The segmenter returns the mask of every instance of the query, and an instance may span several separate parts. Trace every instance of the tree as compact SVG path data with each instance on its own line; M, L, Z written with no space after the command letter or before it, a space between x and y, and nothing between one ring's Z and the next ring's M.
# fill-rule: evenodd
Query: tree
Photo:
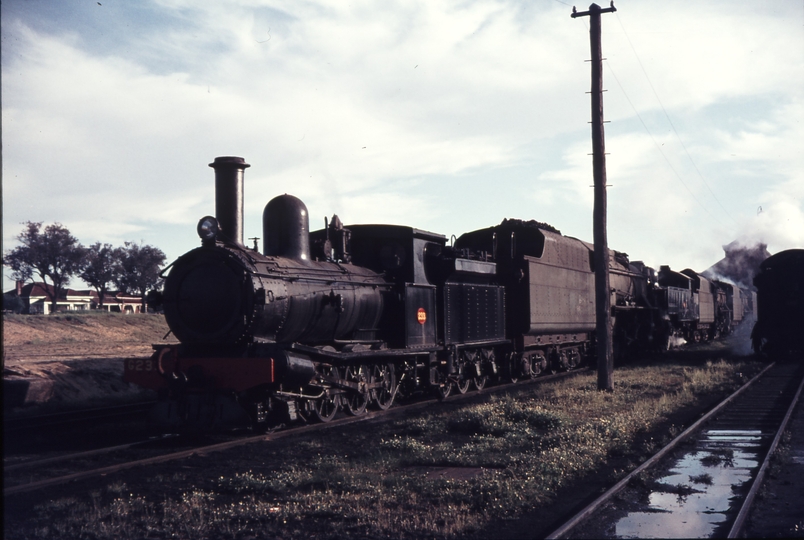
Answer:
M97 291L99 296L99 306L102 310L105 296L109 288L114 282L118 271L120 267L121 248L114 248L110 243L103 244L97 242L87 248L81 270L78 276Z
M117 273L114 282L120 290L130 294L139 294L142 299L142 311L146 312L146 296L149 290L156 289L162 280L159 276L160 266L164 264L166 256L161 250L153 246L137 244L133 242L125 242L124 247L120 248L120 255Z
M23 230L16 238L21 245L5 253L4 264L12 269L12 279L24 281L32 281L35 274L46 284L45 291L51 303L51 313L55 312L58 299L62 296L71 277L79 271L86 248L80 245L67 229L57 222L42 229L42 222L33 222L27 221ZM48 278L53 286L48 288Z

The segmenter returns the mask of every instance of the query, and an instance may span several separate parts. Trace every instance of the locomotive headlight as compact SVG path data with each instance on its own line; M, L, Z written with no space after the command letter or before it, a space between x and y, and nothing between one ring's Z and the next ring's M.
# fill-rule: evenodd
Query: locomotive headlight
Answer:
M220 229L217 219L211 216L204 216L199 222L197 228L198 235L204 243L213 242L216 238L220 231Z

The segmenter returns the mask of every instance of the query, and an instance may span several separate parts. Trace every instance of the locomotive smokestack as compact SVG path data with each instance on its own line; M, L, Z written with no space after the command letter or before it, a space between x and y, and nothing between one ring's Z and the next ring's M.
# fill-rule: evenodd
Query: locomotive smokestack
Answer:
M217 157L209 166L215 169L216 217L221 229L222 240L243 246L244 196L244 169L250 167L242 157L225 156L227 157Z

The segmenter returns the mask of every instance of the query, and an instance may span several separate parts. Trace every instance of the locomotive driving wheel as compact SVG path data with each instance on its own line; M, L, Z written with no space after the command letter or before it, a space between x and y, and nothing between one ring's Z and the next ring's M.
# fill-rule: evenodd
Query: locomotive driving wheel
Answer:
M357 383L362 389L358 392L349 392L343 399L345 410L350 414L354 416L359 416L365 414L370 397L369 391L365 389L366 383L368 382L369 368L363 364L358 366L347 366L344 370L344 380L353 383Z
M470 384L471 380L462 376L461 376L455 384L456 388L460 394L464 394L468 391Z
M395 369L393 364L375 364L372 369L372 382L381 384L379 387L372 389L372 399L381 410L385 410L389 408L393 402L397 391Z

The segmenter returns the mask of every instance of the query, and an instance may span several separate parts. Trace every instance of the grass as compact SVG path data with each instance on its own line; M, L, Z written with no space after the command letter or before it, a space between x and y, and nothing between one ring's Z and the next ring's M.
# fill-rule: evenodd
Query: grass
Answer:
M298 441L289 449L266 452L240 466L219 453L199 477L184 473L140 479L130 485L114 483L86 496L67 496L36 505L24 521L6 519L6 538L264 538L359 538L387 536L398 538L459 538L482 535L491 523L514 519L554 503L559 493L598 473L617 477L682 431L672 420L677 413L728 392L743 380L742 374L757 371L755 363L720 361L696 367L674 364L618 368L613 392L598 392L595 374L577 376L570 380L527 388L474 405L436 407L418 416L366 428L355 427ZM480 473L461 480L429 475L435 467L480 468Z
M103 310L80 310L76 311L63 311L47 314L27 314L3 313L3 319L6 321L33 324L42 323L49 321L66 321L81 324L88 320L103 319L121 320L130 319L145 319L162 315L155 313L133 313L111 312Z
M160 341L168 329L163 314L133 314L113 313L96 310L61 312L47 315L3 314L4 327L16 330L10 338L4 335L4 345L22 346L27 345L42 345L75 341L84 341L88 339L108 339L107 334L97 337L98 332L121 332L124 339L129 340L139 339L146 343L153 341ZM14 337L33 329L34 336L20 339Z

